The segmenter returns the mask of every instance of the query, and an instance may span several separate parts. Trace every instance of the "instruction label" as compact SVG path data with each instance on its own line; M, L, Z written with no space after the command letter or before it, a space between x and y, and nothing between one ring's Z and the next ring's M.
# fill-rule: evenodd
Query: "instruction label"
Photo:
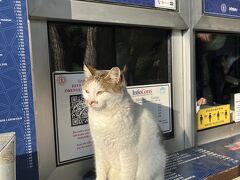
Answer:
M169 9L176 10L176 0L155 0L155 7Z
M227 105L215 106L210 108L200 109L197 114L197 130L201 130L217 126L230 123L230 106L228 103Z
M143 106L151 112L154 118L159 124L163 133L171 133L173 130L172 121L171 100L171 84L169 83L165 83L163 84L144 85L138 86L129 86L128 85L127 90L131 97L132 97L133 101Z
M82 93L82 84L84 80L84 76L83 72L65 72L54 72L53 75L54 84L53 82L54 98L55 124L55 130L57 162L58 165L63 165L67 163L74 162L94 156L92 140L88 123L88 109L84 102L84 99Z

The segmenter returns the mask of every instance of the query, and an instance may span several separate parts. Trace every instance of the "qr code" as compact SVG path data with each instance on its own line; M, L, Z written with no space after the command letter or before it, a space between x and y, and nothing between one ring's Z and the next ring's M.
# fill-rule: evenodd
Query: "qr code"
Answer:
M82 94L77 94L79 95L70 95L70 102L71 120L71 126L75 126L88 124L88 111L87 107L84 102L84 98L83 98Z

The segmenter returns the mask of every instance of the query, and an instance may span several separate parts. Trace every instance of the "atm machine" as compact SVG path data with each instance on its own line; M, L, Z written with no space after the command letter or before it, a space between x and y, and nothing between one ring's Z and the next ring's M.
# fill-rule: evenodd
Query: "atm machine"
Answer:
M240 2L232 0L230 1L212 1L205 0L201 1L194 1L193 4L192 21L193 41L194 45L193 52L193 56L194 62L191 68L195 69L193 75L196 79L192 82L195 84L195 94L197 105L200 109L196 114L196 127L197 131L196 136L196 144L201 144L233 136L239 133L239 95L240 89L239 82L240 62L239 64L240 50Z
M101 69L108 69L115 65L121 68L126 65L130 68L126 76L129 88L144 88L153 87L163 92L168 92L167 99L167 107L158 107L157 113L168 112L166 119L161 121L164 128L165 145L168 152L175 152L193 146L195 142L195 128L192 120L193 112L188 110L196 107L189 95L193 93L191 82L188 78L192 70L190 61L191 55L188 50L194 45L189 42L193 35L188 29L191 23L189 17L191 0L181 1L171 0L150 2L138 1L89 1L67 0L30 0L28 4L30 30L33 83L37 148L40 179L79 179L94 167L93 153L90 147L81 145L82 132L89 133L82 121L73 121L73 117L69 115L70 107L77 100L81 101L81 93L75 94L70 103L64 99L65 95L61 94L60 90L65 93L79 90L78 85L83 80L82 71L83 61ZM68 144L77 137L81 140ZM157 93L156 98L161 96Z

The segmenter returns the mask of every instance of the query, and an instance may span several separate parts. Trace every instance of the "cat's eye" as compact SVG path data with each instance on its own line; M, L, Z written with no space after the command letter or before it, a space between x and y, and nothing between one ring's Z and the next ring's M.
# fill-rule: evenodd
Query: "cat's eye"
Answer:
M87 90L84 91L88 94L90 92Z
M104 91L99 91L98 90L97 95L100 95L104 93Z

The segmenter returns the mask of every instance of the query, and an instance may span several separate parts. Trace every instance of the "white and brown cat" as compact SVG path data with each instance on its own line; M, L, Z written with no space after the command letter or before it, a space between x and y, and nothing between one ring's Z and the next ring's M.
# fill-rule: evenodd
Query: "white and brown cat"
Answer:
M89 66L84 65L85 81L83 87L83 95L89 108L89 123L94 145L95 155L95 163L97 180L163 180L166 160L166 154L163 146L161 143L161 133L160 129L149 110L138 104L134 103L127 91L124 79L120 70L118 67L114 67L110 70L97 70Z

